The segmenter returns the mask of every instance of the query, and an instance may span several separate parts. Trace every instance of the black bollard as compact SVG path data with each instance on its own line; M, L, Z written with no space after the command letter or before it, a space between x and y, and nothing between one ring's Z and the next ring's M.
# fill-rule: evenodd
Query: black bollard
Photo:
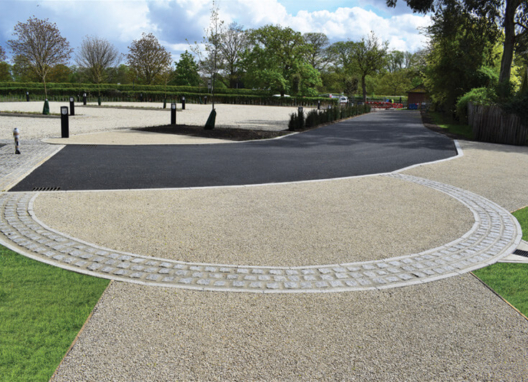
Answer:
M74 101L75 101L74 97L70 97L70 115L73 116L75 115L75 110Z
M207 96L204 96L204 104L207 104Z
M69 126L68 107L63 106L65 107L61 107L61 137L64 138L69 138Z
M185 97L182 97L182 110L185 110L185 104L186 100L185 102Z
M320 110L321 105L321 101L319 100L318 99L318 104L317 109Z
M83 95L83 105L85 105L86 107L87 101L87 96L85 92Z
M30 100L29 96L29 92L26 92L26 99L28 103Z
M140 102L143 102L143 95L144 94L140 93Z
M171 103L171 125L176 125L176 103Z

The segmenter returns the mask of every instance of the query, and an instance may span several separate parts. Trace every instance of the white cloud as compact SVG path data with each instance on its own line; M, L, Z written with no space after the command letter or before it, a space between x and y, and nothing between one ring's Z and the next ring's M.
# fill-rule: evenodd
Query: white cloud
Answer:
M189 47L186 41L201 41L205 29L210 23L211 0L64 0L15 1L1 0L3 7L0 17L1 32L0 45L5 47L8 40L17 21L24 21L33 15L39 18L48 18L52 22L56 22L62 35L66 37L73 48L78 47L84 35L95 35L107 39L118 47L121 52L125 53L132 40L140 38L142 32L153 32L176 57ZM226 25L235 20L246 28L256 28L269 24L286 26L303 33L310 32L321 32L326 34L332 42L347 40L357 41L372 31L380 38L389 41L391 49L415 51L423 46L426 39L416 28L431 24L430 17L403 11L404 7L400 4L397 12L379 12L385 0L378 0L369 7L345 6L334 8L339 4L359 4L353 1L344 2L340 0L317 3L321 10L328 4L327 10L308 11L300 10L295 14L289 13L280 0L217 0L220 10L220 19L224 20ZM306 5L305 9L316 4L313 2ZM303 3L299 2L298 10L303 8ZM297 4L289 1L290 9L292 4Z

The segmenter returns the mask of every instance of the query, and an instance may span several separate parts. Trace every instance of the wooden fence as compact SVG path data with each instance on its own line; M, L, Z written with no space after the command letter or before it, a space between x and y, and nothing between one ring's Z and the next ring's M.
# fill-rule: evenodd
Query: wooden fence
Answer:
M474 138L479 141L517 145L523 145L527 144L528 136L528 125L523 125L521 119L516 115L504 113L499 106L492 106L474 105L470 102L468 105L468 121L473 130Z

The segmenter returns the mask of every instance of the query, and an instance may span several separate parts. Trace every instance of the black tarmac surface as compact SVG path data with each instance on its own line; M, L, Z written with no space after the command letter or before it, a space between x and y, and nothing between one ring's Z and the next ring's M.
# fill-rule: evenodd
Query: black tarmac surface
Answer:
M197 187L272 183L335 178L389 172L412 165L451 157L457 154L453 140L429 130L423 126L419 113L406 111L383 111L362 116L314 130L275 140L209 145L87 146L72 145L65 148L38 168L10 191L29 191L39 188L59 188L63 190L95 190Z

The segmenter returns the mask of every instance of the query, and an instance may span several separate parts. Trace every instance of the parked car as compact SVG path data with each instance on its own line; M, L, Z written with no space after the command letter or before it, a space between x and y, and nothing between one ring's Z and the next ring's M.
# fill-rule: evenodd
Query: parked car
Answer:
M339 101L341 104L348 103L348 98L345 96L341 96L340 98L339 96Z

